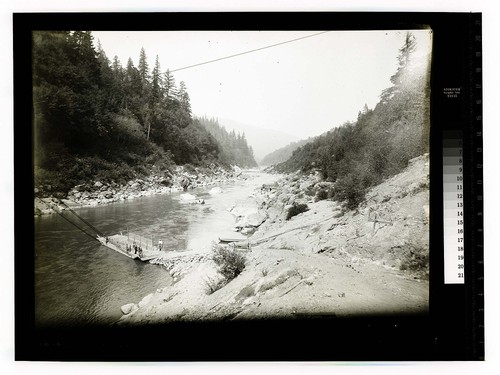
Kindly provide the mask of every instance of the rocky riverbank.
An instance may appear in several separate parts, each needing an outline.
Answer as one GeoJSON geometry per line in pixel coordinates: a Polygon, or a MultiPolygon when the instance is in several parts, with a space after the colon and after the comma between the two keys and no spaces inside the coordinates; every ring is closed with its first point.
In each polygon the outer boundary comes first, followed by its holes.
{"type": "Polygon", "coordinates": [[[311,314],[328,314],[338,316],[347,316],[366,313],[423,313],[428,309],[428,265],[429,161],[427,155],[412,160],[405,171],[385,181],[368,192],[365,201],[355,211],[345,211],[340,203],[325,199],[324,190],[335,189],[334,184],[323,182],[316,176],[289,175],[275,183],[263,186],[237,205],[229,208],[235,217],[235,230],[244,233],[253,233],[242,248],[235,247],[233,251],[245,257],[245,267],[239,275],[221,288],[212,288],[221,280],[221,275],[211,255],[193,252],[185,256],[161,260],[176,280],[172,286],[159,289],[142,300],[124,309],[120,324],[148,323],[185,320],[190,321],[204,319],[244,319],[301,316],[311,314]],[[296,214],[290,217],[290,209],[296,214]],[[299,206],[305,209],[294,210],[299,206]]]}
{"type": "Polygon", "coordinates": [[[66,210],[67,206],[73,208],[77,207],[94,206],[129,200],[140,197],[157,194],[166,194],[193,189],[199,187],[216,185],[243,179],[242,170],[235,165],[231,170],[226,170],[220,167],[214,167],[208,172],[195,168],[193,172],[186,170],[183,166],[179,166],[173,172],[162,175],[152,175],[148,177],[134,179],[125,184],[119,184],[113,181],[108,183],[97,181],[76,186],[69,191],[67,195],[63,197],[59,194],[51,194],[47,192],[47,187],[43,189],[35,188],[35,200],[34,215],[41,215],[53,213],[57,210],[66,210]]]}

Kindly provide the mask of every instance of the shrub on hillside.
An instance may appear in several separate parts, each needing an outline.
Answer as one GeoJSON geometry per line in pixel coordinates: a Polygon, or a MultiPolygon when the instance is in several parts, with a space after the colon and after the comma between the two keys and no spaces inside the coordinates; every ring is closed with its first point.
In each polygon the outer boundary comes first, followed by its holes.
{"type": "Polygon", "coordinates": [[[157,147],[152,147],[153,149],[151,153],[145,158],[145,163],[151,166],[154,173],[159,173],[168,170],[174,166],[174,163],[172,159],[171,153],[163,151],[160,147],[156,146],[157,147]]]}
{"type": "Polygon", "coordinates": [[[309,209],[307,205],[308,204],[296,204],[294,203],[292,207],[289,208],[287,215],[286,220],[290,220],[293,217],[301,213],[308,211],[309,209]]]}
{"type": "Polygon", "coordinates": [[[328,190],[324,189],[320,189],[316,194],[315,199],[316,202],[323,200],[325,200],[329,198],[329,194],[328,190]]]}
{"type": "Polygon", "coordinates": [[[334,198],[339,201],[344,203],[343,204],[346,210],[352,210],[358,207],[364,199],[365,195],[365,188],[359,175],[353,173],[348,175],[342,179],[337,182],[336,187],[334,198]]]}
{"type": "Polygon", "coordinates": [[[404,271],[406,270],[410,271],[427,273],[429,265],[429,253],[427,248],[415,246],[410,246],[410,248],[402,252],[401,257],[400,269],[404,271]]]}
{"type": "Polygon", "coordinates": [[[227,247],[216,245],[212,248],[213,252],[213,259],[218,268],[218,271],[228,282],[235,278],[242,272],[245,267],[246,261],[246,257],[241,253],[234,249],[227,247]]]}
{"type": "Polygon", "coordinates": [[[369,188],[378,184],[382,181],[382,176],[376,172],[373,163],[369,161],[364,163],[361,161],[354,162],[354,164],[352,169],[341,178],[338,179],[335,185],[334,199],[335,199],[343,203],[344,208],[348,210],[355,210],[364,200],[365,194],[369,188]]]}

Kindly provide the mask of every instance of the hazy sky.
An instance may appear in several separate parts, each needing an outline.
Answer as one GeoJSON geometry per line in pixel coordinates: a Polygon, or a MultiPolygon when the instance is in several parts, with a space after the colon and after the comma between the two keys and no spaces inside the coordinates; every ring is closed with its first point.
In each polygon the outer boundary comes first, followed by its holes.
{"type": "MultiPolygon", "coordinates": [[[[258,127],[282,131],[303,138],[318,135],[349,120],[354,120],[366,102],[371,109],[377,104],[381,90],[390,86],[390,77],[397,70],[397,55],[403,43],[406,31],[359,31],[345,32],[332,31],[231,58],[179,71],[173,73],[177,83],[185,81],[190,96],[193,114],[230,119],[258,127]]],[[[96,45],[98,39],[110,60],[116,55],[125,67],[130,56],[137,67],[140,48],[144,47],[151,70],[158,54],[162,71],[173,70],[319,33],[324,30],[310,31],[235,31],[93,32],[96,45]]],[[[432,33],[428,30],[414,30],[420,53],[429,52],[432,33]]]]}

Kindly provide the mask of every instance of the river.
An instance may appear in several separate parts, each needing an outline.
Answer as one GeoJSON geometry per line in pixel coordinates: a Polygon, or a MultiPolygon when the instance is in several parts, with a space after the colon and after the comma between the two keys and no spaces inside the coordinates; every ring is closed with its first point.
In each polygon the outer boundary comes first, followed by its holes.
{"type": "MultiPolygon", "coordinates": [[[[71,225],[57,214],[35,217],[35,321],[39,326],[65,324],[77,325],[96,324],[111,324],[121,317],[120,306],[131,302],[138,303],[144,296],[172,283],[170,275],[164,267],[130,259],[103,246],[71,225]]],[[[191,190],[190,194],[205,200],[205,204],[188,204],[179,200],[181,193],[148,196],[120,203],[76,209],[77,214],[107,235],[130,231],[156,241],[162,239],[165,249],[181,251],[190,250],[210,251],[212,242],[231,231],[236,218],[226,209],[246,199],[259,186],[276,180],[278,177],[259,172],[245,171],[244,175],[248,179],[222,185],[223,193],[214,195],[209,194],[210,187],[191,190]]],[[[65,216],[71,218],[72,214],[66,211],[65,216]]]]}

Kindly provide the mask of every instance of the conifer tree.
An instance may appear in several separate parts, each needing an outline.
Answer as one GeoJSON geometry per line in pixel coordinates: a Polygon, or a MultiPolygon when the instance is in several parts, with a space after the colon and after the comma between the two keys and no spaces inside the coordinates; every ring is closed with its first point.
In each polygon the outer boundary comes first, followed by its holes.
{"type": "Polygon", "coordinates": [[[149,80],[149,66],[148,66],[146,53],[144,48],[141,48],[139,60],[138,64],[138,68],[141,80],[144,86],[145,85],[146,85],[149,80]]]}
{"type": "Polygon", "coordinates": [[[398,63],[398,67],[396,72],[390,79],[392,86],[382,91],[380,98],[382,103],[386,103],[388,99],[392,98],[395,94],[402,91],[407,86],[411,60],[412,55],[416,47],[416,41],[415,37],[411,32],[407,32],[405,36],[405,40],[403,46],[400,48],[398,58],[397,56],[398,63]]]}
{"type": "Polygon", "coordinates": [[[159,102],[163,95],[162,82],[162,78],[160,72],[160,66],[159,59],[158,55],[156,56],[155,65],[152,74],[151,102],[154,105],[159,102]]]}
{"type": "Polygon", "coordinates": [[[164,79],[164,94],[167,101],[177,96],[176,88],[175,79],[172,75],[168,69],[167,70],[164,79]]]}
{"type": "Polygon", "coordinates": [[[179,87],[178,98],[181,104],[182,109],[191,116],[191,111],[190,98],[185,84],[182,80],[179,85],[179,87]]]}

